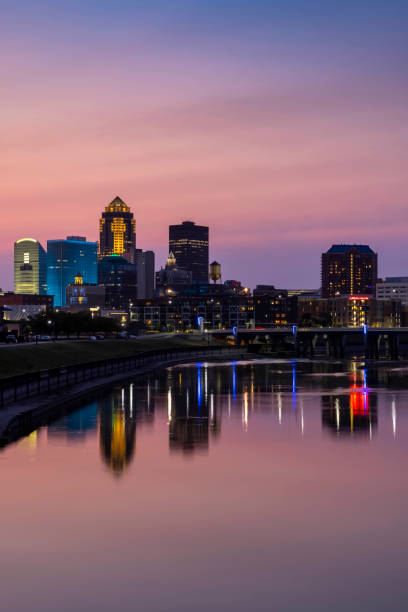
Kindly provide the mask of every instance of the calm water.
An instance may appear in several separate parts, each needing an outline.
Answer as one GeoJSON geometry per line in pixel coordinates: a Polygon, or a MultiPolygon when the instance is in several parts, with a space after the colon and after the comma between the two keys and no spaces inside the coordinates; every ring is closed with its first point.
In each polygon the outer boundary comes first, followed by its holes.
{"type": "Polygon", "coordinates": [[[117,387],[0,452],[1,497],[0,562],[1,609],[7,611],[204,611],[369,610],[400,611],[408,609],[408,477],[408,368],[384,366],[365,370],[362,364],[268,361],[258,363],[198,364],[172,368],[122,387],[117,387]]]}

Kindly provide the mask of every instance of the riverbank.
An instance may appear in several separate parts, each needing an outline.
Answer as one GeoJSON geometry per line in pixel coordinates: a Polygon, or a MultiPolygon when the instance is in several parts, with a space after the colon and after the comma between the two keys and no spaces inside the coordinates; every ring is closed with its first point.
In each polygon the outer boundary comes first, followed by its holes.
{"type": "Polygon", "coordinates": [[[220,346],[214,341],[209,342],[200,336],[191,334],[176,334],[171,336],[145,336],[134,339],[109,339],[93,341],[88,340],[49,342],[37,344],[4,346],[0,348],[0,378],[36,372],[53,368],[80,364],[103,360],[132,356],[140,352],[152,350],[171,350],[175,348],[204,348],[208,346],[220,346]]]}
{"type": "MultiPolygon", "coordinates": [[[[0,411],[0,448],[30,433],[37,428],[54,420],[63,412],[75,410],[76,404],[90,396],[100,393],[116,384],[142,376],[164,367],[204,359],[207,347],[196,346],[198,352],[194,355],[194,347],[186,354],[174,355],[170,358],[148,363],[137,368],[137,369],[83,381],[35,398],[28,399],[18,402],[12,403],[0,411]]],[[[236,360],[248,357],[245,351],[226,347],[222,347],[208,351],[208,357],[212,360],[236,360]]]]}

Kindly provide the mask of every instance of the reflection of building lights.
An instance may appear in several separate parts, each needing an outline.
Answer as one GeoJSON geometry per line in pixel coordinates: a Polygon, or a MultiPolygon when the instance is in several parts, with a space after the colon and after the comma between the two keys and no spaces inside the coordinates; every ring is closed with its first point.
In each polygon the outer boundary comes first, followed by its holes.
{"type": "Polygon", "coordinates": [[[124,410],[125,406],[125,390],[126,389],[122,388],[121,393],[121,409],[124,410]]]}
{"type": "Polygon", "coordinates": [[[31,451],[36,450],[38,441],[38,430],[35,430],[32,432],[27,436],[22,439],[19,443],[20,446],[27,449],[31,451]]]}
{"type": "Polygon", "coordinates": [[[246,390],[243,395],[242,419],[242,421],[244,426],[244,430],[247,431],[248,429],[248,393],[246,390]]]}
{"type": "Polygon", "coordinates": [[[393,435],[394,437],[396,436],[397,422],[397,418],[396,407],[395,398],[393,398],[391,406],[392,426],[393,435]]]}
{"type": "Polygon", "coordinates": [[[125,421],[124,414],[117,412],[113,414],[112,421],[112,431],[110,455],[111,459],[111,465],[117,469],[125,464],[126,448],[125,421]]]}
{"type": "Polygon", "coordinates": [[[233,400],[235,404],[236,396],[236,366],[235,362],[233,362],[232,369],[232,382],[233,400]]]}
{"type": "Polygon", "coordinates": [[[282,399],[280,391],[277,395],[278,407],[278,418],[279,424],[282,424],[282,399]]]}
{"type": "Polygon", "coordinates": [[[129,399],[130,415],[132,418],[133,414],[133,391],[134,383],[131,383],[129,389],[129,399]]]}
{"type": "Polygon", "coordinates": [[[210,418],[212,422],[214,418],[214,396],[212,392],[210,395],[210,418]]]}
{"type": "Polygon", "coordinates": [[[335,401],[336,419],[336,428],[338,432],[340,428],[340,407],[339,398],[336,398],[335,401]]]}
{"type": "Polygon", "coordinates": [[[172,403],[171,388],[169,388],[168,391],[168,399],[167,397],[168,403],[168,423],[170,423],[172,419],[172,403]]]}
{"type": "Polygon", "coordinates": [[[201,364],[197,364],[197,401],[198,407],[201,407],[202,396],[201,381],[201,364]]]}

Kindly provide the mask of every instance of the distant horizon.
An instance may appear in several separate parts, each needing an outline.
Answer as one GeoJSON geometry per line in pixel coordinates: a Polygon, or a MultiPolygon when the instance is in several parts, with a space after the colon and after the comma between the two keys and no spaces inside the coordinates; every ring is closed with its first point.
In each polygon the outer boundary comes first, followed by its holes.
{"type": "Polygon", "coordinates": [[[406,63],[406,28],[408,9],[407,3],[354,0],[337,5],[321,0],[302,1],[226,0],[210,3],[189,0],[110,3],[30,1],[7,4],[2,11],[2,51],[7,60],[2,69],[2,159],[0,165],[2,220],[0,227],[0,287],[9,291],[13,285],[13,242],[29,234],[44,244],[46,240],[80,231],[91,240],[97,239],[99,214],[118,192],[131,208],[136,220],[137,247],[155,252],[158,269],[167,256],[168,226],[182,218],[210,226],[210,258],[221,262],[224,278],[241,280],[248,287],[267,282],[278,287],[316,287],[320,285],[320,254],[335,242],[368,243],[379,255],[379,277],[407,275],[408,121],[406,63]]]}

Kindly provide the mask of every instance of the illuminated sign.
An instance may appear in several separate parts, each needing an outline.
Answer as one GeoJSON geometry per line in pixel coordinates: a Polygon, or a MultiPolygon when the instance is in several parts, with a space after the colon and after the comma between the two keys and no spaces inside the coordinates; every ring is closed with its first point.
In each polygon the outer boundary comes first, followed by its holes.
{"type": "Polygon", "coordinates": [[[355,301],[366,301],[370,299],[370,297],[366,296],[351,296],[347,299],[355,301]]]}

